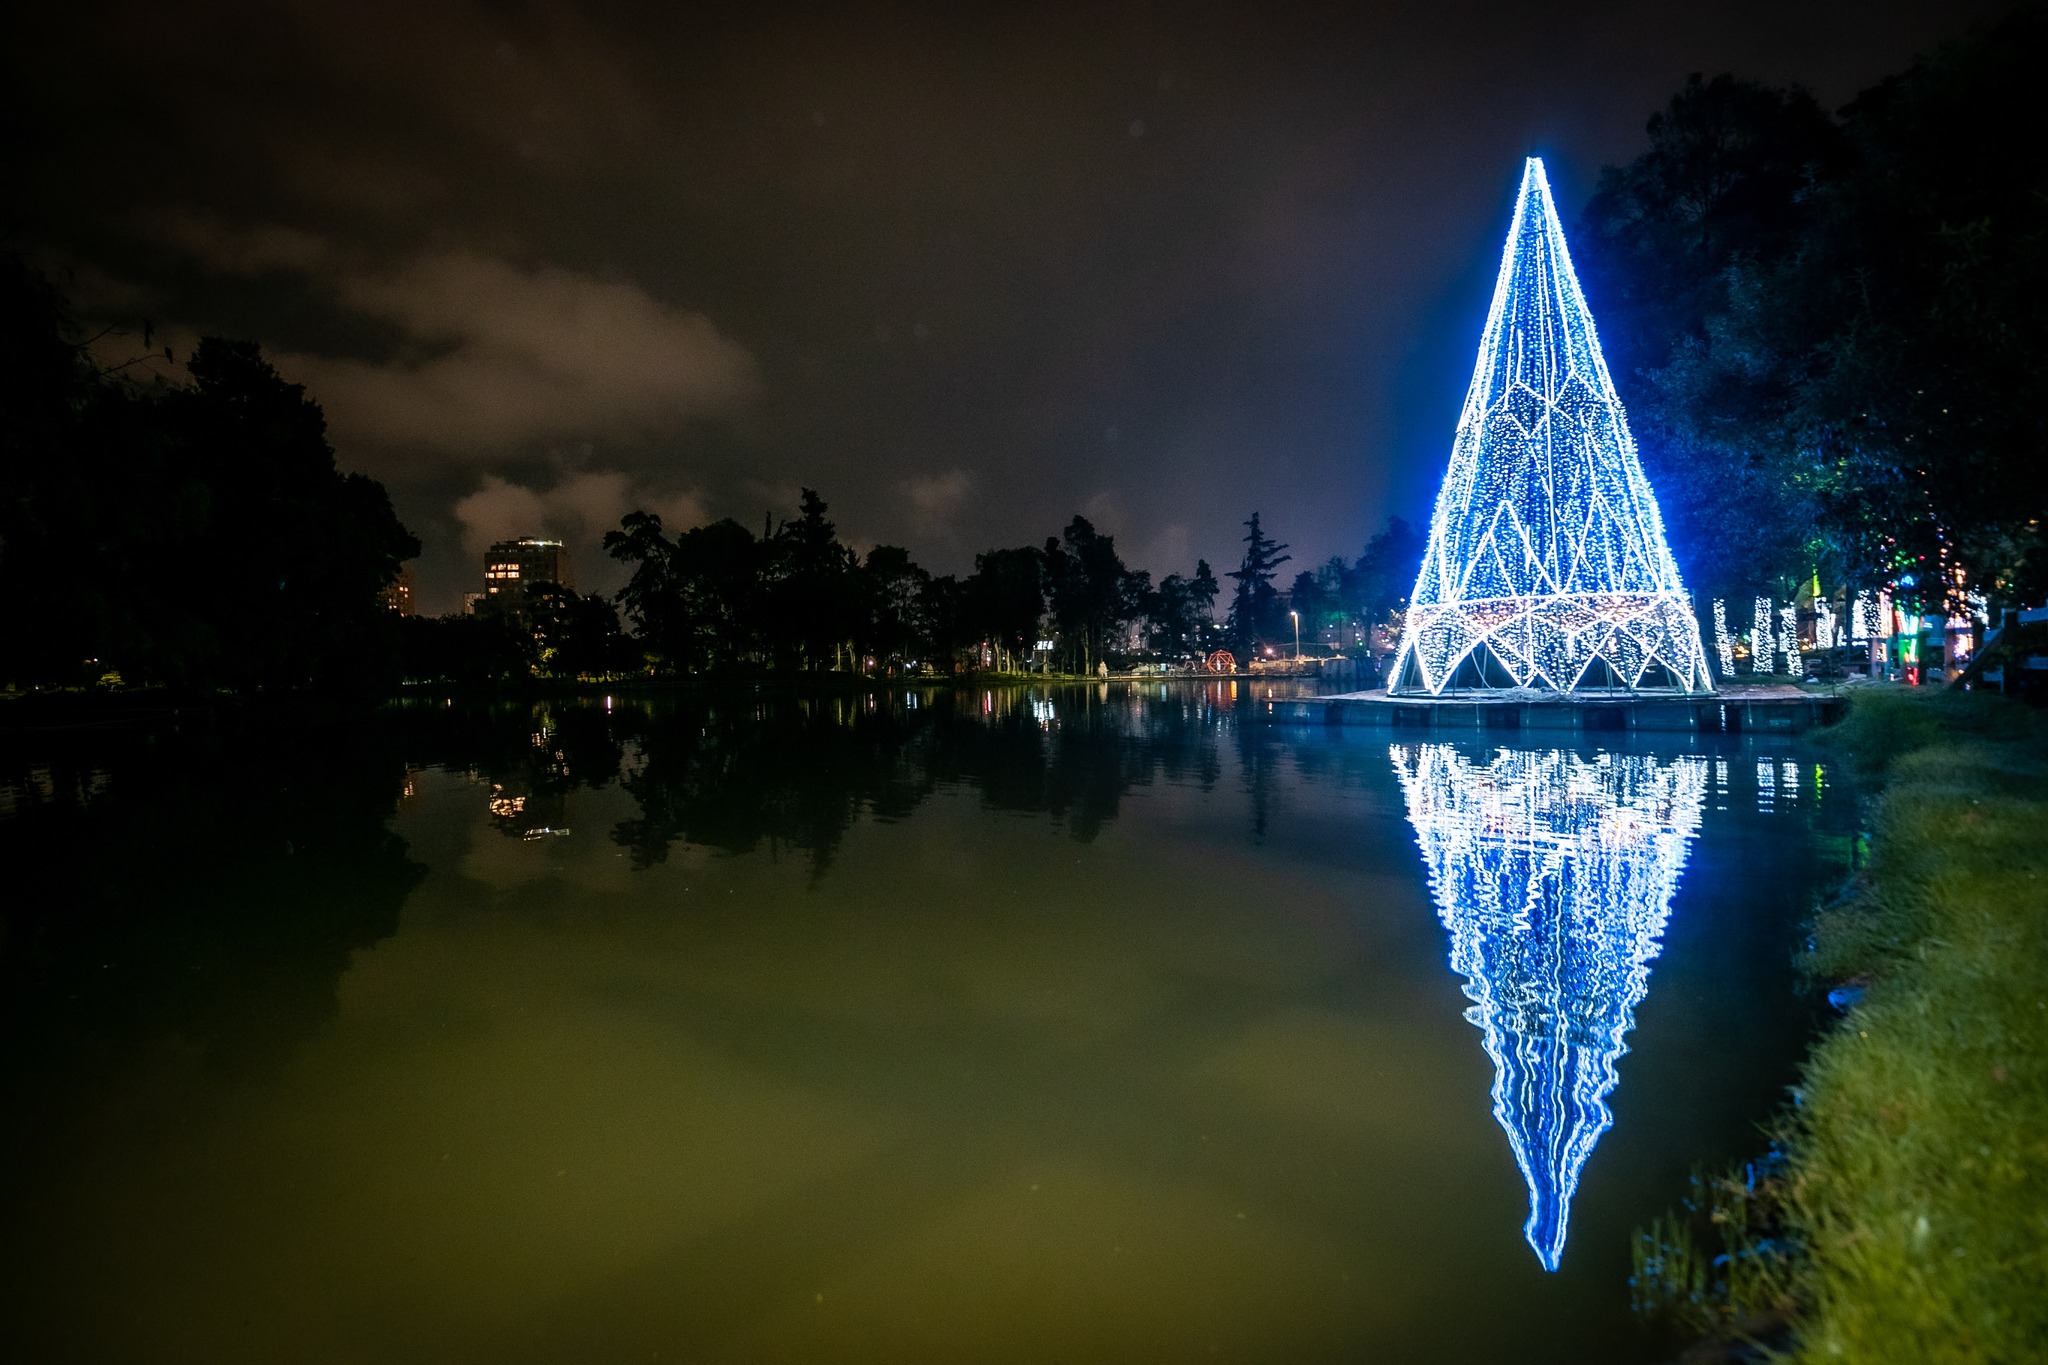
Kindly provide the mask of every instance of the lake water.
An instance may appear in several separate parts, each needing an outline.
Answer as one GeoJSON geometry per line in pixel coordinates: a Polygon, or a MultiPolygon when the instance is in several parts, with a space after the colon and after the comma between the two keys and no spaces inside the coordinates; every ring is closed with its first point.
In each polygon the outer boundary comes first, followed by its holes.
{"type": "Polygon", "coordinates": [[[1845,874],[1854,801],[1823,765],[1785,740],[1729,738],[1604,751],[1536,730],[1433,745],[1414,732],[1244,724],[1229,684],[910,693],[834,700],[609,698],[489,707],[417,702],[350,729],[285,732],[229,723],[8,739],[0,764],[0,853],[7,861],[2,1351],[12,1360],[110,1362],[1628,1360],[1654,1353],[1627,1311],[1628,1232],[1676,1199],[1690,1165],[1753,1154],[1812,1020],[1790,976],[1801,916],[1845,874]]]}

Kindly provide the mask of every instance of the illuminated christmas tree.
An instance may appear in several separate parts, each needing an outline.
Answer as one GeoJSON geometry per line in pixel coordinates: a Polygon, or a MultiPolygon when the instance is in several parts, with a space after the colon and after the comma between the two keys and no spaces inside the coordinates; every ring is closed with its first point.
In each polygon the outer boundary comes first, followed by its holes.
{"type": "Polygon", "coordinates": [[[1563,694],[1594,687],[1698,693],[1711,690],[1698,629],[1572,266],[1541,161],[1528,159],[1482,341],[1392,675],[1392,692],[1433,694],[1484,688],[1528,688],[1563,694]]]}
{"type": "Polygon", "coordinates": [[[1391,748],[1441,919],[1451,936],[1450,966],[1466,979],[1467,1019],[1481,1029],[1496,1070],[1492,1105],[1531,1192],[1525,1235],[1545,1270],[1557,1270],[1565,1244],[1571,1200],[1592,1149],[1613,1121],[1605,1099],[1617,1084],[1616,1066],[1642,998],[1690,841],[1698,827],[1707,769],[1702,759],[1498,750],[1489,761],[1473,761],[1443,743],[1391,748]]]}

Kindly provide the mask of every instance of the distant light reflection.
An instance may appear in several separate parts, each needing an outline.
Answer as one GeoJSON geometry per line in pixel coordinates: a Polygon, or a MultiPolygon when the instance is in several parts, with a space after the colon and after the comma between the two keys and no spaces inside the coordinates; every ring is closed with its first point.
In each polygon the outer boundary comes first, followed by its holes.
{"type": "Polygon", "coordinates": [[[1613,1119],[1605,1100],[1617,1083],[1616,1065],[1640,1002],[1707,789],[1708,766],[1704,758],[1502,750],[1477,761],[1442,743],[1390,747],[1442,921],[1451,934],[1451,967],[1466,979],[1467,1020],[1480,1027],[1496,1070],[1492,1104],[1531,1192],[1525,1235],[1545,1270],[1557,1270],[1566,1239],[1570,1205],[1585,1162],[1613,1119]]]}

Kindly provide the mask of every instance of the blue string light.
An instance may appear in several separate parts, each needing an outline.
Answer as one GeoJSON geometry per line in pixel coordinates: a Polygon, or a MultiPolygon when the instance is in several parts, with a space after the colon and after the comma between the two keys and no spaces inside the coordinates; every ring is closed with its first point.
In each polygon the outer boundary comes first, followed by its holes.
{"type": "Polygon", "coordinates": [[[1531,1193],[1525,1235],[1545,1271],[1559,1268],[1579,1174],[1613,1117],[1606,1104],[1661,937],[1707,789],[1708,766],[1702,758],[1498,750],[1490,760],[1474,761],[1446,744],[1392,745],[1389,751],[1424,858],[1437,911],[1451,938],[1450,965],[1466,980],[1467,1020],[1480,1028],[1496,1070],[1491,1100],[1531,1193]]]}
{"type": "Polygon", "coordinates": [[[1691,692],[1712,691],[1695,619],[1569,257],[1540,158],[1528,159],[1489,314],[1393,671],[1392,692],[1438,694],[1475,688],[1525,688],[1560,694],[1592,687],[1691,692]]]}

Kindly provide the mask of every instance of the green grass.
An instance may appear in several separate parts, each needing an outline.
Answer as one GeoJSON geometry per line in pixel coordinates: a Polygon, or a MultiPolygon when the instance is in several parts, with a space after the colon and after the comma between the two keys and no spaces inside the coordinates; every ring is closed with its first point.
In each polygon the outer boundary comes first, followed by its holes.
{"type": "Polygon", "coordinates": [[[1859,691],[1843,724],[1821,738],[1883,786],[1872,813],[1871,859],[1853,897],[1819,915],[1806,967],[1825,981],[1869,977],[1865,996],[1812,1050],[1784,1136],[1790,1156],[1788,1222],[1804,1250],[1793,1358],[1804,1361],[1973,1362],[2048,1360],[2048,729],[2039,715],[1997,698],[1875,688],[1859,691]]]}
{"type": "Polygon", "coordinates": [[[1820,1038],[1806,1060],[1794,1108],[1777,1123],[1780,1157],[1739,1177],[1694,1182],[1694,1198],[1637,1236],[1637,1305],[1695,1332],[1766,1338],[1796,1362],[2048,1362],[2048,724],[2041,715],[1993,697],[1872,686],[1856,689],[1848,718],[1817,737],[1874,785],[1869,860],[1849,895],[1818,915],[1803,966],[1819,983],[1858,982],[1866,993],[1820,1038]]]}

